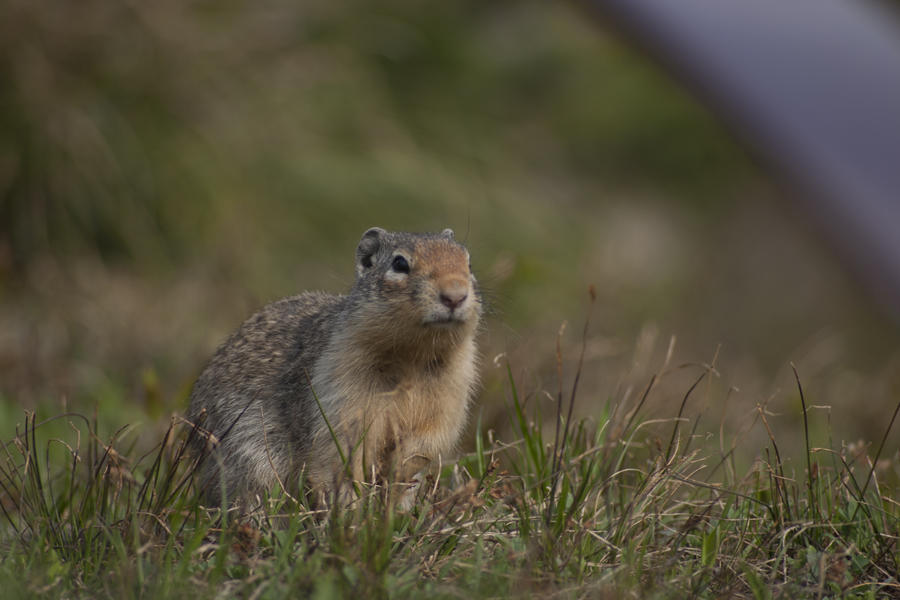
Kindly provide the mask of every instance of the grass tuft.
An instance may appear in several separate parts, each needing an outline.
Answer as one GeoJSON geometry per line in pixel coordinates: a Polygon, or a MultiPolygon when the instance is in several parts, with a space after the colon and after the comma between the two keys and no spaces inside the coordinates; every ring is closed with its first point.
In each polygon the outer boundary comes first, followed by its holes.
{"type": "MultiPolygon", "coordinates": [[[[694,436],[682,433],[683,414],[692,389],[715,369],[706,364],[675,419],[650,419],[640,412],[657,376],[633,406],[615,406],[608,400],[598,421],[577,420],[559,403],[553,436],[544,431],[537,401],[530,408],[510,376],[506,394],[509,419],[515,434],[510,442],[483,437],[479,420],[476,451],[424,478],[409,512],[397,508],[398,493],[361,482],[353,505],[316,506],[306,495],[275,489],[249,514],[201,506],[193,475],[197,465],[186,450],[192,430],[174,419],[157,448],[138,457],[127,426],[104,441],[97,436],[97,421],[77,414],[59,415],[71,425],[71,439],[42,439],[42,424],[27,412],[24,428],[3,444],[4,461],[0,469],[0,586],[19,597],[82,598],[322,598],[359,596],[381,598],[460,597],[836,598],[900,597],[897,541],[900,537],[900,506],[875,468],[885,441],[872,462],[857,448],[815,448],[806,440],[806,473],[798,481],[786,468],[762,407],[758,418],[770,434],[770,444],[746,473],[736,476],[733,446],[693,447],[694,436]],[[660,428],[673,428],[668,446],[662,443],[660,428]]],[[[804,418],[807,404],[797,378],[804,418]]]]}

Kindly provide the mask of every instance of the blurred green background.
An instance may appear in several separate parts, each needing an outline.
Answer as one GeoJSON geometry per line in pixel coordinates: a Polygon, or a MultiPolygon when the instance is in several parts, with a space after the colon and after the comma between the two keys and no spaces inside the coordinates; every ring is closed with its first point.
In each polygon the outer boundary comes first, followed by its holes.
{"type": "MultiPolygon", "coordinates": [[[[730,387],[725,420],[732,429],[766,399],[780,429],[795,442],[800,411],[790,363],[798,365],[809,405],[829,405],[834,439],[879,441],[899,396],[900,334],[788,202],[789,194],[669,77],[572,4],[531,1],[173,1],[138,2],[5,0],[0,7],[0,437],[8,439],[26,408],[49,415],[67,408],[91,412],[96,404],[109,428],[136,422],[165,427],[172,412],[184,410],[191,384],[216,346],[250,313],[265,302],[312,288],[341,293],[352,282],[354,249],[364,229],[454,230],[467,244],[496,314],[489,319],[483,339],[485,387],[475,411],[488,426],[501,427],[505,360],[525,390],[556,390],[556,336],[562,321],[566,386],[572,381],[591,283],[597,290],[578,411],[596,417],[606,399],[633,398],[661,367],[672,335],[677,337],[671,365],[717,361],[719,376],[687,406],[717,428],[730,387]]],[[[648,401],[656,416],[672,417],[700,367],[669,374],[648,401]]],[[[829,417],[820,409],[815,418],[823,432],[829,417]]]]}

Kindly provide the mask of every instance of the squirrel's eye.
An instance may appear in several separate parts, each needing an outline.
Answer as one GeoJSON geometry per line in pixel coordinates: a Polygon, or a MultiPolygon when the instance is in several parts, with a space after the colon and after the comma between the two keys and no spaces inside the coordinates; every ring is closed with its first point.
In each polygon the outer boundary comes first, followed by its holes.
{"type": "Polygon", "coordinates": [[[394,258],[392,262],[392,266],[393,270],[399,273],[409,273],[410,269],[408,261],[402,256],[399,255],[394,258]]]}

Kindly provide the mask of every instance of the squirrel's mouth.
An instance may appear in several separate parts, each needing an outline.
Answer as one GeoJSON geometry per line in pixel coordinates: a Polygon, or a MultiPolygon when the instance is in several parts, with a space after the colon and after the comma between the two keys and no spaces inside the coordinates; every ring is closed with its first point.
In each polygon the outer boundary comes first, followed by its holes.
{"type": "Polygon", "coordinates": [[[457,302],[455,306],[448,306],[442,302],[434,302],[422,317],[422,321],[423,326],[430,327],[449,328],[461,326],[470,321],[473,316],[472,306],[470,302],[457,302]]]}
{"type": "Polygon", "coordinates": [[[424,326],[431,327],[447,328],[461,325],[465,323],[467,319],[463,314],[454,313],[456,314],[432,315],[428,315],[422,322],[424,326]]]}

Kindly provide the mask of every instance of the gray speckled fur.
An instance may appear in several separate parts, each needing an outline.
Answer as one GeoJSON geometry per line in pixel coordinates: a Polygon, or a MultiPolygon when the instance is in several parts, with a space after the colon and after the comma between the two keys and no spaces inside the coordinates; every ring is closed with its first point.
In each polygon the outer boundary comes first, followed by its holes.
{"type": "MultiPolygon", "coordinates": [[[[313,387],[332,426],[351,448],[355,435],[373,438],[371,453],[383,460],[396,450],[395,461],[411,461],[406,477],[457,442],[476,380],[474,339],[482,310],[477,283],[468,270],[468,252],[453,240],[451,230],[438,234],[389,233],[375,227],[364,234],[356,253],[357,278],[348,296],[310,293],[289,297],[267,305],[244,322],[217,351],[193,388],[187,419],[213,436],[193,435],[194,452],[211,453],[202,466],[201,482],[210,500],[218,501],[220,480],[229,500],[248,500],[280,483],[294,490],[304,470],[314,484],[331,484],[340,467],[337,451],[312,392],[313,387]],[[467,280],[469,297],[456,312],[440,302],[442,291],[467,280]],[[411,272],[405,275],[392,272],[392,261],[399,253],[410,259],[411,272]],[[434,319],[446,319],[435,325],[426,322],[434,319]]],[[[354,475],[364,478],[374,463],[370,456],[369,462],[355,464],[354,475]]]]}

